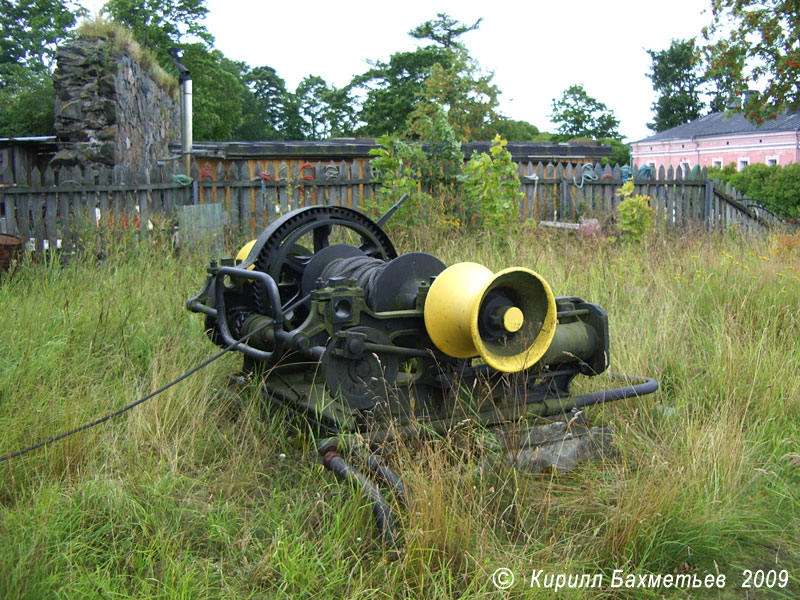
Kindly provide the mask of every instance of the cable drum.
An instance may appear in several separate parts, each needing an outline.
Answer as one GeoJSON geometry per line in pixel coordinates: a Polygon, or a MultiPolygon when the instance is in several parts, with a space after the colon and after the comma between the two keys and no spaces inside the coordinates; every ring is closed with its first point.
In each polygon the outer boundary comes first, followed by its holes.
{"type": "Polygon", "coordinates": [[[367,305],[374,309],[374,298],[375,282],[387,267],[389,263],[383,260],[366,256],[359,257],[338,259],[331,262],[323,269],[321,277],[324,281],[337,277],[354,280],[357,286],[364,290],[364,295],[367,305]]]}
{"type": "Polygon", "coordinates": [[[355,280],[356,284],[363,289],[366,303],[373,310],[377,312],[403,310],[412,310],[415,306],[420,286],[429,282],[446,268],[445,264],[438,258],[426,253],[412,252],[400,256],[390,261],[366,257],[343,258],[330,262],[322,272],[322,279],[326,280],[332,277],[341,277],[355,280]]]}

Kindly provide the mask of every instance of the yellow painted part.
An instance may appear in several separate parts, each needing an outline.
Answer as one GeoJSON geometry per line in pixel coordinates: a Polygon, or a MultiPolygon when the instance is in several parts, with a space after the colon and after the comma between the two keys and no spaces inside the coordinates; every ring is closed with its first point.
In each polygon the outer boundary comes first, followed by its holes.
{"type": "Polygon", "coordinates": [[[524,322],[524,316],[522,310],[517,307],[510,307],[503,313],[503,325],[506,331],[511,333],[519,331],[522,327],[524,322]]]}
{"type": "Polygon", "coordinates": [[[424,309],[424,322],[429,335],[438,349],[450,356],[458,358],[468,358],[476,355],[477,351],[472,339],[470,317],[476,297],[479,300],[486,285],[491,281],[492,273],[489,269],[477,263],[464,262],[451,265],[436,277],[428,293],[424,309]]]}
{"type": "MultiPolygon", "coordinates": [[[[428,292],[424,309],[424,320],[427,332],[436,347],[447,355],[457,358],[468,358],[480,355],[491,367],[504,372],[517,372],[532,366],[545,354],[554,336],[557,320],[555,298],[549,286],[543,278],[531,270],[520,268],[509,268],[494,274],[487,268],[476,263],[466,262],[452,265],[437,276],[428,292]],[[524,279],[525,287],[532,283],[543,293],[546,312],[541,326],[531,344],[518,353],[506,356],[499,354],[488,347],[481,338],[478,323],[479,313],[483,298],[497,280],[507,276],[524,279]]],[[[510,307],[503,314],[503,327],[510,333],[518,332],[525,324],[525,315],[522,308],[510,307]]],[[[518,289],[519,294],[526,289],[518,289]]]]}
{"type": "Polygon", "coordinates": [[[491,366],[499,371],[513,373],[529,368],[541,359],[549,347],[555,334],[557,322],[557,312],[554,295],[550,287],[544,279],[532,270],[518,267],[513,267],[499,271],[483,288],[480,295],[474,304],[470,318],[470,322],[475,324],[472,330],[472,339],[479,355],[491,366]],[[510,356],[504,356],[494,353],[486,346],[481,338],[477,323],[481,301],[485,293],[495,280],[512,273],[526,273],[539,281],[543,289],[547,306],[546,314],[541,327],[532,344],[521,352],[510,356]]]}
{"type": "MultiPolygon", "coordinates": [[[[257,240],[253,239],[240,249],[235,258],[234,264],[238,266],[246,260],[255,244],[257,240]]],[[[250,270],[254,269],[255,264],[251,264],[246,268],[250,270]]]]}

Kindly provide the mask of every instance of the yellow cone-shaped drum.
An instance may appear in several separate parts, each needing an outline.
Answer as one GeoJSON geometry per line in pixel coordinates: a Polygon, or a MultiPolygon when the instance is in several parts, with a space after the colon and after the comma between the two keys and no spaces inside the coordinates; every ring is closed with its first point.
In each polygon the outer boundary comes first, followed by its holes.
{"type": "Polygon", "coordinates": [[[436,347],[444,353],[457,358],[467,358],[479,355],[492,367],[503,372],[515,372],[531,367],[544,355],[554,336],[557,320],[554,294],[545,280],[532,270],[521,268],[509,268],[494,274],[482,265],[467,262],[452,265],[437,276],[428,293],[424,309],[424,318],[426,329],[436,347]]]}
{"type": "MultiPolygon", "coordinates": [[[[235,264],[238,265],[242,263],[247,259],[255,244],[257,240],[254,239],[250,241],[241,248],[237,254],[235,258],[235,264]]],[[[252,270],[254,267],[254,263],[247,267],[247,268],[252,270]]]]}

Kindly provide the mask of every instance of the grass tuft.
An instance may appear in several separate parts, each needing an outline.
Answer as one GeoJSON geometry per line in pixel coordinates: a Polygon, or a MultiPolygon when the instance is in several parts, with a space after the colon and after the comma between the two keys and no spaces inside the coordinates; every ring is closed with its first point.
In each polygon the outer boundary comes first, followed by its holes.
{"type": "Polygon", "coordinates": [[[135,39],[132,32],[119,23],[100,16],[83,20],[77,30],[79,37],[87,39],[100,39],[110,41],[111,47],[121,52],[125,52],[163,89],[171,96],[177,100],[179,84],[176,78],[168,73],[160,66],[154,53],[150,50],[141,46],[135,39]]]}

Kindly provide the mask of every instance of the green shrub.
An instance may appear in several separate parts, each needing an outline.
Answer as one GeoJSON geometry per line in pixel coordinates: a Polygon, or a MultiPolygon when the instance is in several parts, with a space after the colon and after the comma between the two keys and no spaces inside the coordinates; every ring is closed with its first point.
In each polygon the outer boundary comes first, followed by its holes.
{"type": "MultiPolygon", "coordinates": [[[[465,199],[464,204],[466,216],[478,218],[485,225],[491,227],[506,227],[519,219],[519,200],[522,196],[519,186],[517,167],[513,161],[510,152],[506,149],[507,141],[496,135],[490,149],[490,154],[482,153],[474,153],[464,168],[462,179],[465,199]]],[[[471,223],[472,218],[466,220],[471,223]]]]}
{"type": "Polygon", "coordinates": [[[654,210],[651,204],[653,198],[643,195],[633,195],[633,179],[629,181],[617,191],[617,195],[624,197],[618,207],[619,216],[618,221],[618,230],[624,235],[626,239],[637,243],[641,241],[645,234],[652,229],[654,222],[654,210]]]}
{"type": "Polygon", "coordinates": [[[770,166],[761,163],[750,165],[737,172],[735,165],[730,164],[722,169],[711,169],[709,177],[722,179],[746,195],[747,197],[775,204],[794,213],[800,212],[800,163],[791,164],[783,167],[776,165],[770,166]]]}

